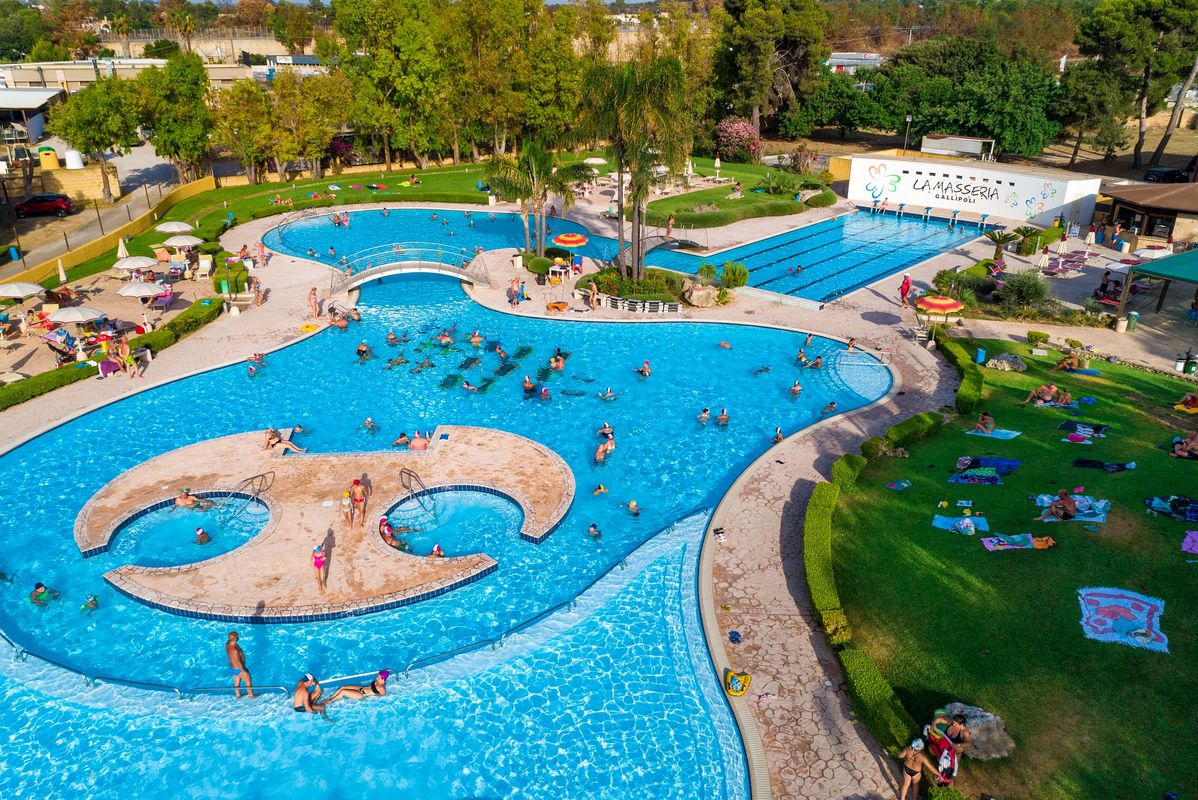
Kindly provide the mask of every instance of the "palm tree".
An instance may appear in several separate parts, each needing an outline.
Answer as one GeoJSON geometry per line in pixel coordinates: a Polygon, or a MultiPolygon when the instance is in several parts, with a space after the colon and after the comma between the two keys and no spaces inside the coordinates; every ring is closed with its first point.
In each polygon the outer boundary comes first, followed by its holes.
{"type": "Polygon", "coordinates": [[[528,218],[530,211],[533,215],[535,228],[535,251],[537,256],[544,256],[546,232],[545,218],[550,196],[561,195],[564,212],[574,201],[573,184],[589,176],[589,172],[581,165],[558,166],[553,154],[536,140],[527,140],[521,145],[518,158],[495,156],[488,165],[486,173],[489,184],[502,199],[519,201],[524,226],[526,251],[533,251],[528,218]]]}
{"type": "Polygon", "coordinates": [[[131,28],[128,19],[125,15],[116,15],[111,22],[111,31],[119,36],[122,46],[122,51],[123,57],[130,58],[130,49],[128,36],[131,28]]]}
{"type": "Polygon", "coordinates": [[[1041,230],[1033,226],[1024,225],[1014,229],[1013,231],[1020,239],[1021,251],[1029,252],[1035,248],[1029,244],[1033,238],[1042,234],[1041,230]],[[1028,245],[1028,248],[1023,248],[1022,245],[1028,245]]]}
{"type": "Polygon", "coordinates": [[[586,72],[578,132],[580,140],[599,139],[607,141],[607,152],[615,161],[619,178],[617,188],[618,232],[621,271],[625,277],[641,278],[643,268],[640,235],[645,205],[654,176],[653,166],[660,163],[676,169],[682,161],[686,147],[685,83],[680,63],[674,57],[662,57],[646,65],[633,62],[620,65],[600,64],[586,72]],[[632,224],[631,265],[626,255],[624,243],[625,195],[623,177],[626,172],[630,175],[628,191],[633,201],[632,224]]]}
{"type": "Polygon", "coordinates": [[[175,29],[177,33],[183,40],[183,49],[185,53],[190,52],[191,40],[196,31],[196,25],[194,16],[190,13],[181,9],[176,9],[170,13],[170,23],[175,29]]]}
{"type": "Polygon", "coordinates": [[[1003,250],[1006,245],[1022,238],[1018,233],[1001,230],[993,230],[985,233],[984,236],[995,245],[995,250],[993,258],[996,262],[1002,259],[1003,250]]]}

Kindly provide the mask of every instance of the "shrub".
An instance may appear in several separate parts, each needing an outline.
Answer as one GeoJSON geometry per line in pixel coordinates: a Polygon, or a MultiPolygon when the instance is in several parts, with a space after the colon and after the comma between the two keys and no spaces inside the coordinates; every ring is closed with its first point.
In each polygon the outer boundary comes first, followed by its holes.
{"type": "Polygon", "coordinates": [[[1028,344],[1033,347],[1040,347],[1048,343],[1050,337],[1048,333],[1030,330],[1029,329],[1026,336],[1028,344]]]}
{"type": "Polygon", "coordinates": [[[798,182],[794,176],[783,173],[776,173],[772,172],[767,174],[753,187],[772,195],[794,195],[798,188],[798,182]]]}
{"type": "Polygon", "coordinates": [[[1089,315],[1099,315],[1102,311],[1102,306],[1097,300],[1092,297],[1089,297],[1083,300],[1083,310],[1089,315]]]}
{"type": "Polygon", "coordinates": [[[233,255],[227,251],[223,250],[213,256],[214,268],[212,278],[213,290],[221,294],[221,280],[227,280],[229,284],[229,291],[235,294],[244,291],[247,285],[249,277],[248,272],[243,263],[239,261],[230,263],[226,260],[233,255]]]}
{"type": "Polygon", "coordinates": [[[885,441],[879,437],[870,437],[861,444],[862,455],[869,461],[877,460],[881,455],[886,446],[885,441]]]}
{"type": "Polygon", "coordinates": [[[839,610],[841,606],[835,583],[832,558],[832,517],[841,491],[835,484],[820,482],[814,487],[806,508],[803,533],[803,554],[805,571],[813,608],[818,611],[839,610]]]}
{"type": "MultiPolygon", "coordinates": [[[[751,203],[722,209],[701,209],[697,208],[673,210],[676,227],[698,228],[717,227],[728,225],[740,220],[772,216],[785,216],[799,213],[805,210],[805,205],[790,198],[751,203]]],[[[664,227],[671,212],[663,212],[650,206],[646,216],[646,224],[658,227],[664,227]]]]}
{"type": "Polygon", "coordinates": [[[955,403],[956,409],[963,414],[972,413],[980,402],[984,381],[981,371],[965,347],[955,340],[949,337],[942,328],[936,328],[935,339],[941,351],[957,370],[962,380],[956,394],[955,403]]]}
{"type": "Polygon", "coordinates": [[[914,732],[918,730],[918,725],[896,697],[892,688],[865,651],[857,648],[848,647],[838,651],[846,683],[853,704],[854,712],[866,725],[879,743],[893,756],[909,743],[914,732]]]}
{"type": "Polygon", "coordinates": [[[884,436],[885,443],[889,449],[908,446],[926,437],[938,429],[942,424],[942,419],[940,415],[932,412],[925,412],[913,416],[896,424],[887,430],[884,436]]]}
{"type": "Polygon", "coordinates": [[[722,286],[717,290],[716,303],[719,305],[725,305],[731,302],[733,297],[730,291],[726,287],[722,286]]]}
{"type": "Polygon", "coordinates": [[[805,205],[811,208],[822,208],[831,206],[835,204],[837,200],[836,194],[829,189],[825,188],[820,194],[810,197],[805,201],[805,205]]]}
{"type": "Polygon", "coordinates": [[[999,292],[1000,299],[1005,303],[1009,302],[1018,307],[1023,308],[1042,305],[1048,298],[1050,293],[1048,284],[1039,274],[1032,272],[1026,272],[1009,276],[1005,279],[1003,287],[999,292]]]}
{"type": "Polygon", "coordinates": [[[221,252],[223,248],[219,242],[207,241],[197,247],[199,254],[215,255],[221,252]]]}
{"type": "Polygon", "coordinates": [[[177,339],[182,339],[216,319],[221,313],[223,309],[223,303],[219,297],[212,297],[198,300],[164,325],[163,328],[171,331],[177,339]]]}
{"type": "Polygon", "coordinates": [[[868,463],[865,457],[854,454],[845,454],[834,462],[831,469],[832,482],[843,490],[855,485],[862,471],[868,463]]]}
{"type": "Polygon", "coordinates": [[[817,175],[818,180],[825,185],[829,185],[835,182],[836,179],[834,174],[828,170],[824,170],[817,175]]]}
{"type": "Polygon", "coordinates": [[[716,126],[715,135],[717,151],[725,160],[756,163],[761,154],[761,139],[750,122],[742,117],[729,116],[720,121],[716,126]]]}
{"type": "Polygon", "coordinates": [[[176,342],[177,338],[174,331],[164,326],[156,330],[130,339],[129,344],[131,348],[135,349],[144,347],[149,349],[152,353],[156,355],[176,342]]]}
{"type": "Polygon", "coordinates": [[[533,257],[526,262],[526,268],[531,272],[535,274],[547,274],[553,265],[552,259],[545,257],[533,257]]]}
{"type": "Polygon", "coordinates": [[[236,217],[232,220],[225,218],[216,218],[205,222],[195,228],[194,235],[208,242],[213,242],[219,238],[227,228],[236,223],[236,217]]]}
{"type": "Polygon", "coordinates": [[[828,641],[832,647],[839,648],[849,643],[852,638],[852,631],[846,616],[841,609],[830,609],[819,612],[821,623],[828,641]]]}
{"type": "Polygon", "coordinates": [[[706,282],[714,282],[717,270],[715,266],[709,263],[704,262],[699,268],[697,275],[706,282]]]}
{"type": "Polygon", "coordinates": [[[56,369],[30,376],[24,380],[0,387],[0,410],[8,408],[61,387],[98,374],[98,367],[71,364],[56,369]]]}
{"type": "Polygon", "coordinates": [[[1084,344],[1079,340],[1074,339],[1070,338],[1066,338],[1064,341],[1069,347],[1077,349],[1083,348],[1084,344]]]}
{"type": "Polygon", "coordinates": [[[616,267],[608,267],[593,275],[586,276],[579,280],[577,287],[582,288],[595,284],[601,293],[636,300],[657,300],[665,302],[676,302],[681,294],[684,276],[669,271],[650,268],[645,270],[645,277],[639,281],[624,278],[616,267]]]}
{"type": "Polygon", "coordinates": [[[545,256],[551,259],[560,258],[568,262],[572,260],[573,256],[572,252],[564,248],[553,246],[547,246],[545,249],[545,256]]]}
{"type": "Polygon", "coordinates": [[[725,262],[721,269],[721,281],[726,288],[732,289],[745,286],[748,282],[749,272],[743,263],[737,262],[725,262]]]}

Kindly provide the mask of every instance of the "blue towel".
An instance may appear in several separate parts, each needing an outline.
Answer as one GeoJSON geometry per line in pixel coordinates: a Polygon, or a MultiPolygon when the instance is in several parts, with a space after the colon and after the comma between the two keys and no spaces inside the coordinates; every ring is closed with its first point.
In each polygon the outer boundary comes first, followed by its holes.
{"type": "Polygon", "coordinates": [[[1101,374],[1098,370],[1090,369],[1066,369],[1065,371],[1069,373],[1074,374],[1096,376],[1101,374]]]}
{"type": "Polygon", "coordinates": [[[997,429],[989,434],[982,433],[977,431],[965,431],[969,435],[983,436],[987,438],[1003,440],[1009,440],[1019,436],[1022,432],[1004,429],[997,429]]]}
{"type": "Polygon", "coordinates": [[[968,519],[973,521],[976,530],[981,531],[988,531],[989,529],[986,518],[977,516],[965,517],[950,517],[939,515],[935,515],[933,521],[933,527],[944,530],[952,530],[954,525],[964,519],[968,519]]]}

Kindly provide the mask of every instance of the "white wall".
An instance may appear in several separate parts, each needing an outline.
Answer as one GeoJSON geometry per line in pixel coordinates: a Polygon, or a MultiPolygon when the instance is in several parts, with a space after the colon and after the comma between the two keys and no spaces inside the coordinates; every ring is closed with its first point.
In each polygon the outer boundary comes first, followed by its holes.
{"type": "Polygon", "coordinates": [[[891,211],[904,202],[908,211],[922,213],[925,207],[960,212],[962,219],[974,220],[984,213],[997,218],[1023,220],[1040,225],[1050,225],[1061,213],[1069,220],[1089,225],[1101,179],[1080,176],[1076,179],[1039,176],[1004,170],[1002,165],[972,161],[957,161],[884,157],[853,156],[848,193],[849,200],[867,206],[885,201],[891,211]]]}

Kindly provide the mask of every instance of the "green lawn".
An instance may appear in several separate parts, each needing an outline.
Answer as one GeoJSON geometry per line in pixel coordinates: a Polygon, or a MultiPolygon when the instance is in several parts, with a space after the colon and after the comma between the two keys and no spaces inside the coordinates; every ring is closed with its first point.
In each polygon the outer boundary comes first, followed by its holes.
{"type": "MultiPolygon", "coordinates": [[[[781,216],[799,213],[807,209],[805,205],[793,199],[793,195],[773,195],[751,191],[768,172],[778,172],[777,168],[763,165],[723,164],[719,175],[741,182],[743,191],[739,199],[730,199],[733,183],[653,200],[648,205],[647,221],[649,225],[664,226],[669,216],[674,214],[677,227],[713,227],[727,225],[738,220],[764,216],[781,216]]],[[[702,177],[715,175],[713,159],[693,158],[692,162],[696,174],[702,177]]]]}
{"type": "Polygon", "coordinates": [[[880,459],[865,470],[856,489],[846,492],[834,521],[834,555],[839,593],[859,645],[868,651],[915,719],[925,722],[938,705],[956,698],[1002,715],[1019,747],[1013,757],[997,762],[964,762],[960,784],[970,797],[986,792],[1002,798],[1159,798],[1168,790],[1189,798],[1198,793],[1198,775],[1192,750],[1194,721],[1198,716],[1198,587],[1198,564],[1188,564],[1178,545],[1190,524],[1145,515],[1143,499],[1160,493],[1198,494],[1198,464],[1170,458],[1160,445],[1195,424],[1169,408],[1191,384],[1098,361],[1099,378],[1051,373],[1059,385],[1100,400],[1078,419],[1114,426],[1108,438],[1090,446],[1063,443],[1055,425],[1070,418],[1068,410],[1018,407],[1029,390],[1043,382],[1056,357],[1029,357],[1027,345],[990,341],[978,343],[990,353],[1015,351],[1030,364],[1025,374],[987,371],[983,407],[992,412],[1000,427],[1024,431],[1011,442],[964,436],[972,420],[959,420],[910,448],[910,459],[880,459]],[[1088,586],[1123,587],[1165,600],[1162,629],[1169,639],[1169,654],[1089,640],[1083,637],[1076,589],[1088,586]],[[985,551],[978,539],[932,528],[938,502],[972,499],[997,533],[1051,535],[1058,544],[1052,550],[985,551]],[[1095,533],[1078,523],[1048,524],[1032,522],[1037,513],[1028,496],[1078,486],[1115,504],[1107,524],[1095,533]],[[999,455],[1024,462],[1001,486],[967,486],[946,483],[958,456],[999,455]],[[1071,466],[1078,456],[1112,462],[1136,460],[1137,470],[1114,474],[1071,466]],[[904,478],[913,485],[901,494],[884,489],[883,482],[904,478]]]}

